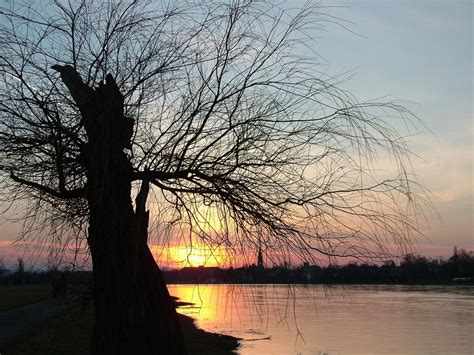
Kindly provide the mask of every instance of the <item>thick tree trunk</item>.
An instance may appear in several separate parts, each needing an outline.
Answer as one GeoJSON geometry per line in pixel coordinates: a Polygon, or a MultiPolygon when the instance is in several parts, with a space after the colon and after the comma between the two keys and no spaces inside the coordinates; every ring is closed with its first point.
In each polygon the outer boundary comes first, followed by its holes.
{"type": "Polygon", "coordinates": [[[109,75],[105,83],[94,89],[84,84],[75,70],[69,66],[55,66],[79,107],[88,138],[88,143],[82,149],[82,160],[87,172],[87,196],[90,215],[88,240],[92,256],[93,266],[95,310],[96,320],[91,349],[93,354],[185,354],[186,352],[177,314],[159,269],[147,245],[148,212],[144,209],[148,192],[148,183],[144,182],[136,200],[136,207],[134,211],[131,196],[131,162],[123,150],[129,148],[133,125],[133,120],[123,116],[123,98],[113,78],[109,75]]]}
{"type": "Polygon", "coordinates": [[[180,328],[175,310],[159,270],[148,248],[144,248],[129,256],[136,259],[135,265],[122,259],[126,257],[123,252],[110,253],[110,257],[97,261],[97,252],[94,258],[94,286],[96,321],[92,344],[92,354],[182,354],[186,353],[180,328]]]}

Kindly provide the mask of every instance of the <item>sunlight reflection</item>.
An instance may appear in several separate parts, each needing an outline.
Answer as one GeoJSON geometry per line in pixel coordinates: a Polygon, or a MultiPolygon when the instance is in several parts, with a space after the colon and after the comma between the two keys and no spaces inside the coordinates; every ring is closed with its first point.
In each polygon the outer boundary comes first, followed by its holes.
{"type": "Polygon", "coordinates": [[[219,286],[212,287],[201,285],[169,285],[168,287],[172,295],[178,297],[180,301],[192,303],[192,305],[185,306],[178,308],[179,312],[192,317],[200,322],[215,322],[217,318],[217,313],[222,311],[219,307],[219,300],[218,293],[215,292],[219,286]]]}
{"type": "Polygon", "coordinates": [[[239,353],[243,355],[282,354],[398,353],[402,354],[443,353],[468,353],[472,346],[473,319],[474,309],[474,287],[457,288],[440,286],[410,286],[364,285],[352,286],[294,285],[242,285],[226,284],[188,285],[168,285],[171,294],[186,302],[193,302],[193,305],[177,308],[179,312],[195,318],[199,327],[207,331],[220,333],[242,338],[239,353]]]}

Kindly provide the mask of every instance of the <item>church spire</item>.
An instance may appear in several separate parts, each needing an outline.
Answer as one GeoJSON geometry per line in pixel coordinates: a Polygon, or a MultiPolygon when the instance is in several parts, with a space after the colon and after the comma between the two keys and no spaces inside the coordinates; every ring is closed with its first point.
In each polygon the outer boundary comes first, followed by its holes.
{"type": "Polygon", "coordinates": [[[262,253],[261,244],[259,245],[257,265],[259,269],[263,269],[264,268],[263,261],[263,257],[262,253]]]}

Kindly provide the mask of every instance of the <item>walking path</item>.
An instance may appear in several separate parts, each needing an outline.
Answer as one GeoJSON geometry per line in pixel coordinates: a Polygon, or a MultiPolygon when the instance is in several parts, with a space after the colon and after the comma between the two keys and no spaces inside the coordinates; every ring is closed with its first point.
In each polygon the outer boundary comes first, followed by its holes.
{"type": "Polygon", "coordinates": [[[58,313],[64,306],[67,303],[74,299],[74,296],[70,296],[63,298],[46,300],[41,302],[27,305],[3,312],[0,312],[0,343],[4,343],[20,335],[24,334],[39,322],[46,320],[58,313]]]}

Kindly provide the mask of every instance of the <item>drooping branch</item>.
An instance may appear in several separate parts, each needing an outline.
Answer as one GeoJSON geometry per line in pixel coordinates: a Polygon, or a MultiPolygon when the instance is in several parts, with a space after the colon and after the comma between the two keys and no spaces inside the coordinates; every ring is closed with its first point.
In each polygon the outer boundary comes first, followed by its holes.
{"type": "Polygon", "coordinates": [[[48,186],[44,185],[31,181],[22,178],[17,176],[12,172],[9,177],[14,181],[20,184],[39,191],[42,193],[44,193],[56,198],[63,199],[70,199],[85,198],[85,189],[81,188],[73,190],[68,190],[64,188],[57,190],[53,189],[48,186]]]}

